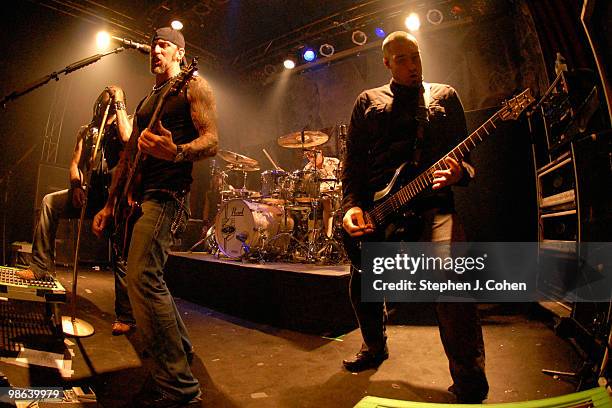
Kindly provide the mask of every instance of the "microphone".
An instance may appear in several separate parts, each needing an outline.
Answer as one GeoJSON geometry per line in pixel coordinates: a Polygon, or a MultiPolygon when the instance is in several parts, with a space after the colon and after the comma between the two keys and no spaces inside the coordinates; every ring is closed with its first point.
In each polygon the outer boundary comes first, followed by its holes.
{"type": "Polygon", "coordinates": [[[245,255],[249,253],[250,251],[250,247],[246,242],[246,241],[248,237],[248,233],[244,231],[241,232],[236,234],[236,239],[242,243],[241,245],[245,255]]]}
{"type": "Polygon", "coordinates": [[[150,45],[140,43],[133,41],[129,39],[117,37],[115,36],[111,36],[112,39],[120,43],[125,48],[129,48],[134,49],[144,54],[149,55],[151,50],[151,49],[150,45]]]}

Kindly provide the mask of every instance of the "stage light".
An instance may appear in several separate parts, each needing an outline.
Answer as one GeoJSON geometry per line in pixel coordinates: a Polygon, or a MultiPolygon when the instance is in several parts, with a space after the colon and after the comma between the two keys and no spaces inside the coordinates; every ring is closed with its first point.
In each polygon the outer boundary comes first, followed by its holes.
{"type": "Polygon", "coordinates": [[[352,37],[351,38],[353,43],[360,46],[366,44],[367,40],[367,36],[363,31],[357,30],[352,33],[352,37]]]}
{"type": "Polygon", "coordinates": [[[322,44],[319,49],[319,53],[325,57],[329,57],[333,55],[335,51],[335,49],[332,45],[325,43],[327,44],[322,44]]]}
{"type": "Polygon", "coordinates": [[[377,37],[382,38],[383,38],[387,35],[386,34],[383,28],[377,27],[374,31],[377,37]]]}
{"type": "Polygon", "coordinates": [[[306,48],[308,49],[305,49],[302,55],[303,59],[308,62],[311,62],[315,60],[316,58],[316,54],[314,50],[310,48],[306,48]]]}
{"type": "Polygon", "coordinates": [[[406,18],[405,23],[406,28],[410,31],[418,31],[420,27],[420,19],[417,13],[410,13],[408,17],[406,18]]]}
{"type": "Polygon", "coordinates": [[[111,37],[109,33],[105,31],[99,31],[96,36],[96,40],[97,48],[102,50],[104,49],[108,49],[108,48],[110,44],[111,37]]]}
{"type": "Polygon", "coordinates": [[[295,61],[292,61],[294,60],[287,58],[283,63],[283,64],[285,68],[290,70],[295,68],[295,61]]]}
{"type": "Polygon", "coordinates": [[[173,20],[171,23],[171,27],[176,30],[181,30],[183,27],[183,25],[181,21],[177,20],[173,20]]]}
{"type": "Polygon", "coordinates": [[[441,24],[444,18],[443,14],[440,10],[436,9],[429,9],[426,15],[426,18],[429,23],[433,25],[437,25],[441,24]]]}

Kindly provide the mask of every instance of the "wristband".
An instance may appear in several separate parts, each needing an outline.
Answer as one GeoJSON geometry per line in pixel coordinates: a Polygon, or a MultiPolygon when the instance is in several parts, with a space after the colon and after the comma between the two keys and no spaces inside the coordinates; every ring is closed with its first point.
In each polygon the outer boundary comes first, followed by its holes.
{"type": "Polygon", "coordinates": [[[72,189],[77,188],[82,188],[82,185],[80,180],[71,180],[70,183],[70,185],[72,189]]]}
{"type": "Polygon", "coordinates": [[[124,101],[116,101],[115,100],[114,105],[116,111],[121,110],[126,110],[126,106],[124,101]]]}

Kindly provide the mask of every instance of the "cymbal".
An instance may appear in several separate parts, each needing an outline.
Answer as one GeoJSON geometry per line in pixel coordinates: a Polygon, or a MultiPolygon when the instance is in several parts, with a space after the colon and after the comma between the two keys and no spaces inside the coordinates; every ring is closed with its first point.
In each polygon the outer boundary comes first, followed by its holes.
{"type": "Polygon", "coordinates": [[[277,141],[280,146],[288,148],[306,148],[318,146],[323,144],[328,141],[329,137],[328,135],[322,132],[318,131],[304,131],[304,140],[302,144],[302,132],[296,132],[287,134],[279,137],[277,141]]]}
{"type": "Polygon", "coordinates": [[[244,171],[248,172],[253,171],[259,171],[260,169],[259,165],[249,166],[250,165],[235,164],[231,163],[226,166],[226,169],[231,170],[240,171],[244,171]]]}
{"type": "Polygon", "coordinates": [[[243,165],[253,167],[255,167],[259,165],[258,161],[254,159],[248,157],[237,153],[225,150],[219,150],[217,153],[221,158],[228,162],[232,164],[239,165],[243,165]]]}

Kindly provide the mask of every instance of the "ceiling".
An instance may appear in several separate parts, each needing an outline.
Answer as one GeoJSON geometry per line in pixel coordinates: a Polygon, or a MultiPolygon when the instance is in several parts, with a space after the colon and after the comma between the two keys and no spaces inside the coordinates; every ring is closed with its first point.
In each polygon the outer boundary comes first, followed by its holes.
{"type": "Polygon", "coordinates": [[[250,75],[257,70],[262,71],[266,64],[279,64],[289,53],[297,54],[301,48],[310,43],[317,47],[326,41],[337,45],[341,40],[351,46],[351,33],[355,30],[370,27],[369,35],[375,38],[372,30],[374,26],[383,26],[393,19],[401,18],[411,9],[427,9],[434,6],[448,10],[457,5],[475,10],[480,9],[481,14],[485,14],[485,8],[499,0],[283,0],[102,0],[86,0],[78,2],[71,0],[28,0],[37,5],[60,12],[95,25],[105,25],[113,31],[113,35],[123,36],[137,41],[147,41],[153,28],[164,26],[174,19],[180,19],[184,25],[188,56],[200,55],[202,63],[213,69],[228,70],[250,75]]]}
{"type": "Polygon", "coordinates": [[[213,65],[218,64],[236,63],[243,54],[254,48],[263,46],[275,39],[325,17],[339,13],[352,6],[362,3],[381,3],[381,0],[369,1],[341,0],[325,1],[291,0],[165,0],[161,1],[143,0],[90,0],[79,2],[67,0],[29,0],[34,3],[94,24],[109,24],[115,32],[142,41],[148,38],[153,28],[168,25],[172,19],[177,18],[183,22],[188,48],[195,53],[203,54],[213,65]]]}

